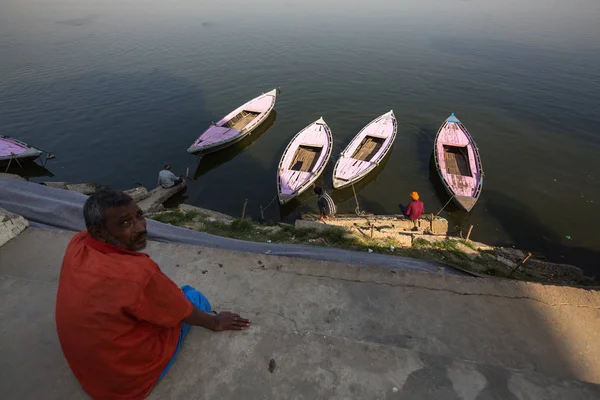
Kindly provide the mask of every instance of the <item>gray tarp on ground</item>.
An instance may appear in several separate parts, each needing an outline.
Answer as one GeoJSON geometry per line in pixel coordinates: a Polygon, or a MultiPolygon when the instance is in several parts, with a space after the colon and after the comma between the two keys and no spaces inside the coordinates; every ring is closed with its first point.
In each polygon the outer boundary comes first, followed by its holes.
{"type": "MultiPolygon", "coordinates": [[[[148,219],[148,235],[151,240],[216,248],[244,252],[259,253],[345,263],[357,265],[375,265],[389,268],[419,270],[429,272],[440,272],[439,267],[445,267],[446,274],[465,274],[439,263],[410,258],[316,246],[250,242],[222,237],[169,225],[148,219]]],[[[74,231],[79,231],[85,228],[82,212],[82,208],[87,196],[71,191],[49,187],[21,180],[0,178],[0,207],[24,217],[33,223],[74,231]]]]}

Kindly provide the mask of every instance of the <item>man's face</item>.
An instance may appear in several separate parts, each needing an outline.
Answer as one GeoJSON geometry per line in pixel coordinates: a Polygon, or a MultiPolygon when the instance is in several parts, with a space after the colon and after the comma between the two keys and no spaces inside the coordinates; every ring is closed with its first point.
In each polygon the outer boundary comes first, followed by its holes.
{"type": "Polygon", "coordinates": [[[105,210],[105,215],[106,219],[104,228],[94,228],[93,235],[102,239],[108,243],[121,248],[132,251],[138,251],[146,248],[147,238],[146,222],[141,210],[134,202],[127,205],[116,207],[110,207],[105,210]]]}

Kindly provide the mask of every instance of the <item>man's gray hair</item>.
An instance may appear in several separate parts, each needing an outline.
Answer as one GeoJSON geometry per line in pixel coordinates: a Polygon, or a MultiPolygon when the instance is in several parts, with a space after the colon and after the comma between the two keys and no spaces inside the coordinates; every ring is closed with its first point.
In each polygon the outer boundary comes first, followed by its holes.
{"type": "Polygon", "coordinates": [[[130,204],[134,201],[130,196],[121,191],[107,189],[103,189],[91,195],[86,201],[83,208],[83,213],[87,230],[94,226],[97,227],[104,227],[106,220],[106,216],[105,209],[111,207],[117,207],[130,204]]]}

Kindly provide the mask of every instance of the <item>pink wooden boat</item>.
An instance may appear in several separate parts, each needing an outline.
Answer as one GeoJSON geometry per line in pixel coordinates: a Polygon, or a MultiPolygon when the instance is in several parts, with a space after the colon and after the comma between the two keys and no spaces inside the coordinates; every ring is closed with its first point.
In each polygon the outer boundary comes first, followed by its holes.
{"type": "Polygon", "coordinates": [[[341,189],[356,183],[377,167],[381,161],[388,153],[391,148],[396,136],[397,130],[397,121],[392,109],[387,113],[380,116],[368,124],[357,134],[343,151],[334,168],[333,175],[333,185],[335,189],[341,189]]]}
{"type": "Polygon", "coordinates": [[[331,131],[325,122],[322,117],[298,133],[297,133],[286,148],[279,163],[277,181],[279,203],[284,204],[290,201],[303,192],[310,188],[323,171],[331,155],[333,141],[331,131]]]}
{"type": "Polygon", "coordinates": [[[0,135],[0,165],[4,165],[19,166],[24,163],[33,161],[40,157],[43,152],[25,143],[10,137],[0,135]]]}
{"type": "Polygon", "coordinates": [[[228,114],[219,121],[213,124],[203,133],[198,138],[188,149],[188,153],[201,155],[210,153],[224,148],[238,142],[247,136],[263,122],[265,121],[273,109],[275,104],[277,93],[277,88],[251,100],[228,114]]]}
{"type": "Polygon", "coordinates": [[[437,133],[434,145],[434,156],[437,170],[447,191],[458,205],[465,211],[469,212],[478,200],[481,193],[483,182],[483,173],[479,150],[467,130],[455,115],[451,114],[449,118],[444,122],[437,133]]]}

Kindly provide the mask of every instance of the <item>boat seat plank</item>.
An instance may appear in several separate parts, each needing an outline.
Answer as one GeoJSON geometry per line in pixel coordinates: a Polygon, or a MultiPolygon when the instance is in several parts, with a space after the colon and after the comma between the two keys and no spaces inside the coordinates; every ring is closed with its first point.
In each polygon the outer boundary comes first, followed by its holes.
{"type": "Polygon", "coordinates": [[[385,141],[385,139],[374,137],[369,135],[364,138],[363,141],[351,158],[363,161],[370,161],[379,151],[383,145],[385,141]]]}
{"type": "Polygon", "coordinates": [[[448,145],[444,145],[444,155],[446,163],[446,169],[449,174],[456,175],[472,177],[471,167],[469,166],[468,151],[466,147],[452,146],[448,145]]]}
{"type": "Polygon", "coordinates": [[[313,146],[300,145],[297,149],[290,165],[289,169],[295,171],[308,172],[312,171],[320,155],[323,148],[322,146],[317,147],[313,146]]]}
{"type": "Polygon", "coordinates": [[[241,112],[230,119],[230,120],[223,124],[223,126],[240,131],[242,130],[256,118],[260,115],[260,113],[246,110],[242,110],[241,112]]]}

